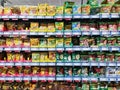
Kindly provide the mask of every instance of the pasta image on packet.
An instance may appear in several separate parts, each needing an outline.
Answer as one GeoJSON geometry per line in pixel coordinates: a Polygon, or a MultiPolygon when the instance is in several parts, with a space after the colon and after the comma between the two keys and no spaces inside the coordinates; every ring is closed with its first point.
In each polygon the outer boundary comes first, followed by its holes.
{"type": "Polygon", "coordinates": [[[37,22],[31,22],[30,25],[30,31],[35,32],[37,32],[39,29],[39,23],[37,22]]]}
{"type": "Polygon", "coordinates": [[[73,7],[73,11],[72,9],[74,15],[81,14],[81,5],[74,5],[73,7]]]}
{"type": "Polygon", "coordinates": [[[30,6],[29,9],[29,15],[38,15],[38,6],[30,6]]]}
{"type": "Polygon", "coordinates": [[[56,9],[56,15],[63,15],[63,13],[64,7],[62,6],[57,6],[56,9]]]}
{"type": "Polygon", "coordinates": [[[48,4],[38,4],[38,15],[42,16],[46,16],[47,14],[47,8],[48,4]]]}
{"type": "Polygon", "coordinates": [[[64,39],[62,38],[56,38],[56,47],[63,47],[64,45],[64,39]]]}
{"type": "Polygon", "coordinates": [[[56,52],[51,52],[50,50],[48,57],[48,62],[56,62],[56,52]]]}
{"type": "Polygon", "coordinates": [[[34,53],[36,52],[32,53],[32,62],[40,62],[40,53],[34,53]]]}
{"type": "Polygon", "coordinates": [[[48,39],[48,48],[52,48],[56,47],[56,39],[52,37],[51,37],[49,38],[48,39]]]}
{"type": "Polygon", "coordinates": [[[46,52],[41,52],[40,55],[40,62],[48,62],[48,53],[46,52]]]}
{"type": "Polygon", "coordinates": [[[39,47],[39,39],[37,38],[30,38],[30,43],[31,47],[39,47]]]}
{"type": "Polygon", "coordinates": [[[63,31],[64,29],[64,22],[55,22],[55,27],[56,31],[63,31]]]}
{"type": "Polygon", "coordinates": [[[29,15],[30,10],[29,9],[30,6],[25,5],[21,5],[20,7],[21,15],[29,15]]]}
{"type": "Polygon", "coordinates": [[[56,13],[56,6],[52,5],[48,5],[47,8],[47,16],[54,16],[56,13]]]}
{"type": "Polygon", "coordinates": [[[47,47],[47,38],[40,38],[40,42],[39,46],[42,47],[47,47]]]}
{"type": "Polygon", "coordinates": [[[47,32],[55,32],[55,24],[53,23],[48,23],[48,27],[47,32]]]}

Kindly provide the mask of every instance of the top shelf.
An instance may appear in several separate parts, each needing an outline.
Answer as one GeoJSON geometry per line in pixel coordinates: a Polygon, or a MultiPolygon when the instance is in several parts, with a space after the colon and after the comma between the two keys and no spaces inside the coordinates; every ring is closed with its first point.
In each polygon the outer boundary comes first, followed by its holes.
{"type": "Polygon", "coordinates": [[[106,19],[104,18],[109,19],[116,18],[120,18],[120,14],[116,13],[107,14],[103,13],[104,14],[90,15],[62,15],[48,16],[41,16],[27,15],[2,15],[1,14],[0,19],[59,19],[57,20],[62,19],[66,19],[64,20],[69,19],[106,19]]]}

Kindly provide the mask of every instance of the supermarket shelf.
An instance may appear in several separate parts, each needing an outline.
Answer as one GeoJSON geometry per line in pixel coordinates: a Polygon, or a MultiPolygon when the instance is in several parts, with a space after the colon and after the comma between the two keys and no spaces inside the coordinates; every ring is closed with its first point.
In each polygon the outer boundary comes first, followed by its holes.
{"type": "Polygon", "coordinates": [[[116,51],[120,51],[120,47],[116,46],[110,46],[106,47],[108,46],[94,47],[87,47],[79,46],[77,47],[63,47],[49,48],[44,48],[40,47],[42,48],[36,47],[0,47],[0,51],[92,51],[90,52],[95,51],[111,51],[109,52],[116,51]]]}
{"type": "Polygon", "coordinates": [[[76,36],[81,35],[83,36],[84,35],[92,35],[90,36],[97,35],[101,35],[99,36],[108,35],[112,35],[110,36],[115,35],[120,35],[120,31],[107,31],[109,30],[103,31],[98,30],[92,31],[88,30],[86,31],[76,30],[72,30],[65,32],[67,31],[59,32],[55,31],[57,32],[46,32],[48,33],[44,32],[32,32],[23,30],[23,31],[18,32],[20,31],[2,31],[1,30],[0,35],[6,36],[10,36],[8,35],[14,36],[19,35],[17,36],[21,35],[25,35],[36,36],[44,35],[42,36],[52,36],[50,35],[56,36],[60,36],[58,35],[63,36],[68,36],[66,35],[71,36],[73,36],[78,35],[76,36]]]}
{"type": "Polygon", "coordinates": [[[88,77],[74,76],[75,77],[69,76],[65,77],[61,76],[45,76],[47,77],[43,76],[45,77],[37,76],[0,76],[0,81],[39,81],[37,80],[44,81],[56,81],[54,80],[61,81],[79,81],[80,83],[80,81],[84,82],[88,81],[86,82],[91,82],[104,81],[111,82],[112,81],[116,82],[120,81],[120,77],[88,77]]]}
{"type": "Polygon", "coordinates": [[[105,61],[101,62],[92,61],[90,62],[83,62],[85,61],[81,62],[82,61],[76,62],[25,62],[23,61],[19,62],[21,61],[17,62],[12,61],[14,62],[9,62],[5,61],[7,62],[3,61],[0,61],[0,66],[91,66],[89,67],[94,66],[98,66],[98,67],[102,66],[106,66],[110,67],[108,66],[120,67],[120,62],[111,62],[107,61],[109,62],[103,62],[105,61]]]}
{"type": "Polygon", "coordinates": [[[41,16],[27,15],[11,15],[7,16],[9,15],[4,15],[0,16],[0,19],[83,19],[96,18],[100,19],[104,18],[102,19],[107,18],[111,18],[109,19],[114,18],[120,18],[120,15],[117,13],[105,14],[107,13],[103,14],[105,13],[101,14],[93,15],[81,15],[83,14],[79,15],[66,15],[52,16],[41,16]]]}

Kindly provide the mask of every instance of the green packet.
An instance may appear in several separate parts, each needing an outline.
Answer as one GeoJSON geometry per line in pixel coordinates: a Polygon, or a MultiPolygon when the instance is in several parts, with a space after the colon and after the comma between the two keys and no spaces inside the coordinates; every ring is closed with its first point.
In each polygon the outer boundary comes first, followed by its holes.
{"type": "Polygon", "coordinates": [[[96,62],[97,61],[104,61],[105,57],[105,53],[103,52],[97,52],[96,62]]]}
{"type": "Polygon", "coordinates": [[[90,87],[89,84],[85,83],[87,84],[82,84],[82,90],[90,90],[89,87],[90,87]]]}
{"type": "Polygon", "coordinates": [[[82,71],[80,67],[74,67],[73,70],[73,76],[80,76],[81,75],[81,71],[82,71]]]}
{"type": "Polygon", "coordinates": [[[81,6],[81,13],[87,15],[91,14],[90,13],[90,5],[89,4],[85,4],[81,6]]]}
{"type": "Polygon", "coordinates": [[[116,53],[115,55],[115,59],[116,61],[120,61],[120,53],[116,53]]]}
{"type": "Polygon", "coordinates": [[[64,54],[64,61],[67,62],[72,62],[72,55],[66,52],[64,54]]]}
{"type": "Polygon", "coordinates": [[[64,68],[62,67],[57,67],[57,75],[55,76],[64,76],[64,68]]]}
{"type": "Polygon", "coordinates": [[[106,53],[106,56],[105,61],[107,61],[111,62],[115,61],[115,57],[114,53],[106,53]]]}
{"type": "Polygon", "coordinates": [[[56,53],[56,56],[57,62],[63,62],[64,60],[64,54],[62,53],[56,53]]]}
{"type": "Polygon", "coordinates": [[[89,45],[89,41],[88,37],[80,37],[80,46],[84,46],[88,47],[89,45]]]}
{"type": "Polygon", "coordinates": [[[95,52],[90,52],[88,53],[89,57],[88,60],[91,61],[95,61],[96,57],[95,59],[95,52]]]}
{"type": "Polygon", "coordinates": [[[108,37],[107,40],[107,45],[110,46],[115,46],[116,44],[116,40],[117,42],[116,38],[114,38],[108,37]]]}
{"type": "Polygon", "coordinates": [[[102,4],[100,9],[100,13],[110,13],[111,11],[112,5],[110,4],[102,4]]]}
{"type": "Polygon", "coordinates": [[[73,15],[77,15],[81,14],[81,5],[74,5],[72,9],[73,9],[72,13],[73,11],[73,15]]]}
{"type": "Polygon", "coordinates": [[[96,14],[100,13],[100,6],[91,6],[90,11],[91,16],[92,15],[96,15],[96,14]]]}
{"type": "Polygon", "coordinates": [[[75,2],[66,1],[65,3],[64,1],[64,7],[67,8],[72,8],[75,3],[75,2]]]}
{"type": "Polygon", "coordinates": [[[72,55],[72,60],[75,62],[79,62],[80,60],[80,53],[78,52],[73,52],[72,55]]]}
{"type": "Polygon", "coordinates": [[[87,4],[90,4],[92,6],[98,6],[98,0],[88,0],[87,4]]]}

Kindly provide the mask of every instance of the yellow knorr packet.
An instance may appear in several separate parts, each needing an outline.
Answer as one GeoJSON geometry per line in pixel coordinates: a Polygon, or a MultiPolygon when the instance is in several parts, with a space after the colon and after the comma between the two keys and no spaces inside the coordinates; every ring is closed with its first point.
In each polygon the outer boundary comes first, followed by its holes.
{"type": "Polygon", "coordinates": [[[35,31],[39,31],[39,23],[37,22],[31,22],[30,25],[30,31],[37,32],[35,31]]]}
{"type": "Polygon", "coordinates": [[[63,6],[59,6],[57,7],[56,8],[56,15],[62,15],[63,13],[64,7],[63,6]]]}
{"type": "Polygon", "coordinates": [[[4,15],[11,15],[11,7],[4,7],[4,15]]]}
{"type": "Polygon", "coordinates": [[[48,23],[48,28],[47,32],[55,32],[55,24],[53,23],[48,23]]]}
{"type": "Polygon", "coordinates": [[[47,9],[47,4],[38,4],[38,15],[42,16],[46,16],[47,12],[46,7],[47,9]]]}
{"type": "Polygon", "coordinates": [[[47,32],[47,23],[41,23],[39,28],[39,32],[47,32]]]}
{"type": "Polygon", "coordinates": [[[20,6],[21,14],[22,15],[29,15],[30,9],[29,11],[29,6],[20,6]]]}
{"type": "Polygon", "coordinates": [[[30,6],[29,8],[30,12],[29,10],[29,15],[37,15],[38,13],[38,6],[30,6]]]}
{"type": "Polygon", "coordinates": [[[47,8],[47,16],[54,16],[56,13],[56,6],[52,5],[48,5],[47,8]]]}

